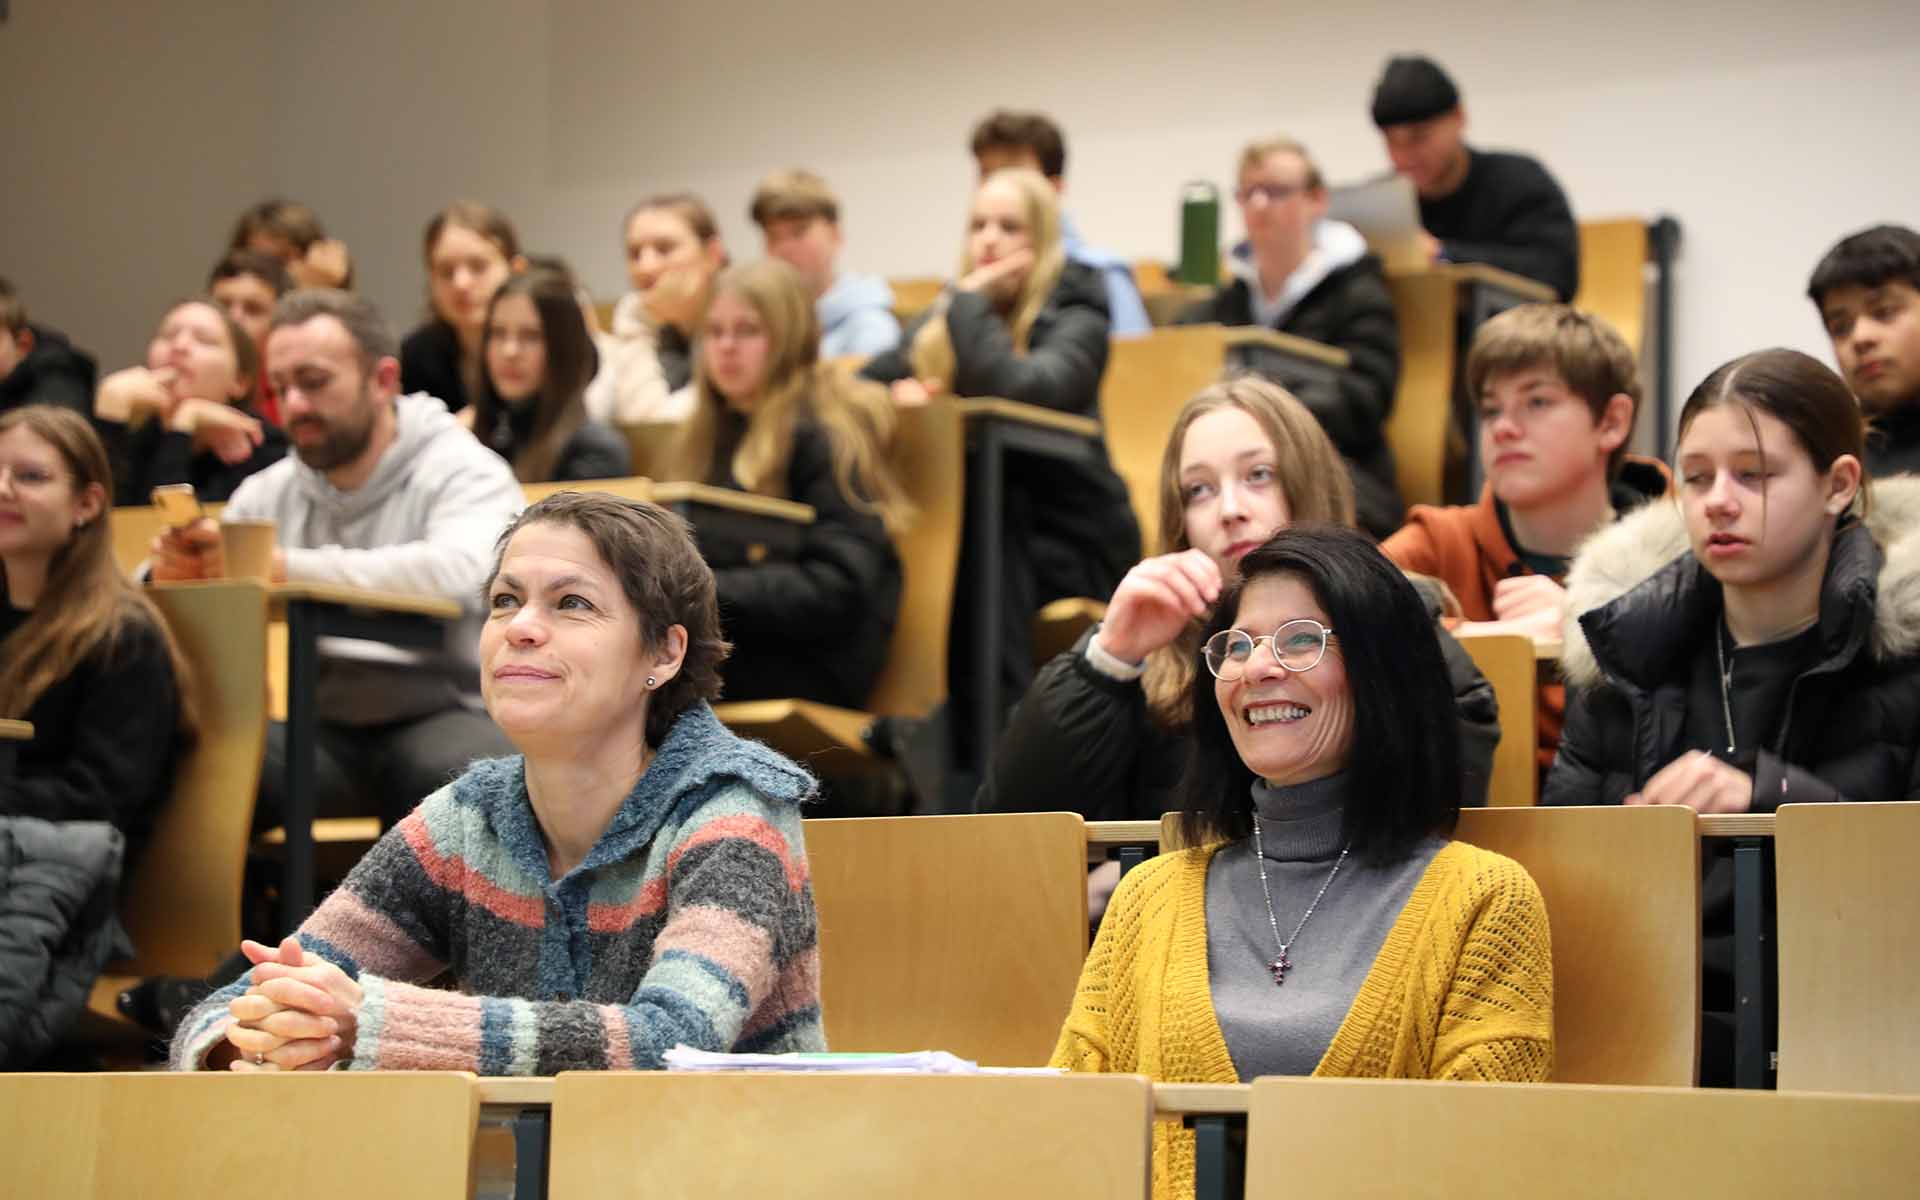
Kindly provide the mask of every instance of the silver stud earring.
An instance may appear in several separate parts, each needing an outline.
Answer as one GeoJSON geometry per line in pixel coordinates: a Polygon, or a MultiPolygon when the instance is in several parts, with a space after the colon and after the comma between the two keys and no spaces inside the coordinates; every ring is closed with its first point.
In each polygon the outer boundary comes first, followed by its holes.
{"type": "Polygon", "coordinates": [[[654,689],[656,686],[656,677],[649,675],[645,681],[645,687],[650,690],[654,689]]]}

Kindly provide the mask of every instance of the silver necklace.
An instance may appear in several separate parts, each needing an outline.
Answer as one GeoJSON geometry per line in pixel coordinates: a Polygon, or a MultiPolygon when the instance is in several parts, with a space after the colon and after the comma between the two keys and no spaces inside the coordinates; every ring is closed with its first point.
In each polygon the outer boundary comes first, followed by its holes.
{"type": "Polygon", "coordinates": [[[1727,740],[1727,752],[1730,757],[1736,753],[1736,742],[1731,714],[1730,699],[1731,666],[1728,662],[1725,651],[1725,641],[1729,635],[1723,619],[1722,628],[1716,631],[1716,649],[1720,679],[1720,689],[1727,740]]]}
{"type": "Polygon", "coordinates": [[[1259,815],[1254,813],[1254,836],[1257,866],[1269,920],[1279,951],[1277,956],[1265,964],[1277,987],[1284,984],[1285,975],[1294,965],[1289,956],[1289,951],[1342,867],[1350,849],[1350,843],[1342,849],[1332,870],[1289,937],[1281,939],[1266,870],[1261,837],[1261,823],[1259,815]]]}

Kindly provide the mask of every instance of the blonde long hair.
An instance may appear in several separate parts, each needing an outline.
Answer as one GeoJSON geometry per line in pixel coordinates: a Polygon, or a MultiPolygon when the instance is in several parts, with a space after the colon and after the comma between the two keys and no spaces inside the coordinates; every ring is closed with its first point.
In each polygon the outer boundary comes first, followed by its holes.
{"type": "MultiPolygon", "coordinates": [[[[974,194],[997,182],[1013,185],[1021,195],[1024,218],[1031,235],[1034,262],[1008,316],[1015,351],[1026,354],[1034,322],[1058,283],[1066,261],[1062,238],[1058,197],[1051,183],[1039,172],[1027,167],[1011,167],[993,171],[974,194]]],[[[952,385],[956,363],[943,297],[936,310],[915,335],[910,346],[910,359],[915,375],[922,379],[940,379],[952,385]]],[[[964,277],[975,268],[969,247],[970,239],[964,239],[958,277],[964,277]]]]}
{"type": "MultiPolygon", "coordinates": [[[[1253,375],[1233,375],[1208,386],[1188,401],[1177,414],[1163,456],[1160,474],[1160,546],[1169,554],[1190,548],[1181,483],[1181,462],[1187,431],[1197,419],[1224,408],[1237,408],[1251,416],[1275,449],[1274,469],[1286,503],[1289,523],[1324,522],[1350,527],[1356,523],[1352,482],[1341,457],[1318,422],[1300,401],[1275,383],[1253,375]]],[[[1183,728],[1191,718],[1185,710],[1198,664],[1202,620],[1194,620],[1171,644],[1149,655],[1142,682],[1150,715],[1163,727],[1183,728]]]]}
{"type": "MultiPolygon", "coordinates": [[[[903,530],[911,517],[911,506],[887,459],[896,426],[895,412],[888,390],[818,361],[820,333],[813,305],[797,275],[786,263],[771,259],[723,271],[713,282],[708,306],[722,294],[734,294],[755,309],[765,326],[770,348],[766,381],[748,413],[746,430],[729,463],[734,478],[746,492],[787,499],[787,478],[795,424],[805,418],[816,422],[828,439],[836,485],[852,506],[879,516],[893,534],[903,530]]],[[[695,343],[696,408],[677,447],[672,476],[681,479],[707,481],[714,472],[719,423],[729,401],[715,389],[706,367],[703,344],[695,343]]]]}
{"type": "Polygon", "coordinates": [[[71,411],[46,405],[31,405],[0,416],[0,434],[22,427],[57,449],[77,494],[99,484],[103,492],[101,514],[77,528],[50,558],[45,587],[27,619],[0,644],[0,718],[21,719],[44,693],[98,652],[112,649],[131,624],[144,621],[158,630],[167,647],[179,695],[179,732],[190,735],[194,724],[189,670],[162,616],[142,592],[119,571],[113,556],[107,515],[113,488],[106,450],[86,419],[71,411]]]}

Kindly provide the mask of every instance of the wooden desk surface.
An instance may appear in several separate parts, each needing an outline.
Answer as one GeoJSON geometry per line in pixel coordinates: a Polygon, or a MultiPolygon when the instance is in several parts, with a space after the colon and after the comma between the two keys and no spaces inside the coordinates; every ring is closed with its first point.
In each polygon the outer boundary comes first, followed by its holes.
{"type": "Polygon", "coordinates": [[[813,507],[807,504],[693,482],[658,482],[652,486],[652,499],[662,506],[680,503],[690,503],[803,524],[813,524],[817,515],[813,507]]]}
{"type": "Polygon", "coordinates": [[[1461,284],[1488,284],[1537,302],[1552,302],[1558,298],[1552,287],[1538,281],[1483,263],[1447,263],[1437,268],[1461,284]]]}
{"type": "Polygon", "coordinates": [[[1697,817],[1699,832],[1702,837],[1774,836],[1776,817],[1774,813],[1744,813],[1740,814],[1702,814],[1697,817]]]}
{"type": "Polygon", "coordinates": [[[1018,422],[1091,438],[1100,436],[1100,424],[1094,419],[1057,411],[1038,406],[1001,399],[973,399],[959,401],[958,406],[963,418],[969,420],[990,417],[1018,422]]]}
{"type": "Polygon", "coordinates": [[[29,722],[17,720],[0,720],[0,740],[8,740],[29,741],[34,737],[34,726],[29,722]]]}
{"type": "Polygon", "coordinates": [[[1227,347],[1255,346],[1266,347],[1280,352],[1342,368],[1349,366],[1351,361],[1350,355],[1342,349],[1291,334],[1255,326],[1242,327],[1234,326],[1225,329],[1227,347]]]}
{"type": "Polygon", "coordinates": [[[1220,1084],[1154,1083],[1152,1089],[1156,1114],[1162,1116],[1245,1114],[1248,1110],[1251,1084],[1220,1084]]]}
{"type": "Polygon", "coordinates": [[[270,598],[277,602],[304,600],[393,613],[421,615],[451,621],[459,618],[464,610],[459,604],[443,597],[402,594],[331,584],[305,582],[272,585],[269,589],[270,598]]]}
{"type": "Polygon", "coordinates": [[[510,1076],[506,1077],[478,1077],[475,1082],[475,1089],[480,1105],[519,1105],[528,1106],[551,1105],[555,1079],[550,1076],[535,1076],[525,1077],[510,1076]]]}

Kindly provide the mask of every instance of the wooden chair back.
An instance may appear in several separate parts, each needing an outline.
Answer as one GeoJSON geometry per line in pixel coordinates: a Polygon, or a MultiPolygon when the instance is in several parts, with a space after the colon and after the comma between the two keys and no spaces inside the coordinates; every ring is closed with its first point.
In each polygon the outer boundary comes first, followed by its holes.
{"type": "Polygon", "coordinates": [[[905,277],[888,280],[893,296],[892,310],[903,328],[932,306],[948,282],[944,277],[905,277]]]}
{"type": "Polygon", "coordinates": [[[1496,693],[1501,737],[1495,752],[1487,800],[1488,807],[1523,807],[1536,805],[1539,775],[1537,755],[1538,666],[1532,639],[1516,635],[1460,637],[1460,641],[1496,693]]]}
{"type": "Polygon", "coordinates": [[[618,426],[628,443],[632,470],[635,477],[658,480],[675,477],[681,437],[685,436],[687,423],[683,421],[648,421],[618,426]]]}
{"type": "Polygon", "coordinates": [[[1851,1097],[1704,1089],[1269,1077],[1250,1086],[1246,1200],[1320,1196],[1417,1200],[1462,1195],[1544,1195],[1584,1200],[1632,1196],[1679,1196],[1731,1200],[1786,1196],[1879,1197],[1911,1193],[1920,1169],[1920,1098],[1851,1097]]]}
{"type": "MultiPolygon", "coordinates": [[[[116,564],[124,574],[131,575],[148,557],[152,540],[166,528],[166,520],[158,508],[151,505],[124,505],[110,508],[108,517],[116,564]]],[[[217,520],[224,507],[224,502],[204,505],[206,513],[217,520]]]]}
{"type": "Polygon", "coordinates": [[[1779,808],[1775,832],[1779,1002],[1777,1082],[1781,1089],[1920,1094],[1920,957],[1913,952],[1914,932],[1920,929],[1920,890],[1914,886],[1913,864],[1920,855],[1920,802],[1792,804],[1779,808]]]}
{"type": "Polygon", "coordinates": [[[947,696],[948,637],[963,530],[965,479],[965,432],[959,408],[950,401],[936,401],[922,407],[901,410],[890,459],[916,511],[910,526],[894,540],[903,570],[902,598],[887,659],[869,699],[869,711],[879,715],[924,716],[947,696]]]}
{"type": "Polygon", "coordinates": [[[1507,856],[1523,865],[1543,892],[1554,949],[1555,1082],[1691,1086],[1697,1079],[1700,1011],[1699,842],[1693,811],[1677,807],[1491,808],[1462,811],[1456,837],[1507,856]]]}
{"type": "Polygon", "coordinates": [[[522,484],[525,502],[529,507],[561,491],[571,491],[603,493],[630,500],[651,500],[653,496],[653,481],[648,477],[637,476],[623,478],[557,482],[530,483],[522,484]]]}
{"type": "Polygon", "coordinates": [[[988,1066],[1039,1066],[1048,1061],[1071,1003],[1087,947],[1085,826],[1075,814],[1045,813],[808,820],[804,830],[818,919],[823,1008],[828,1044],[837,1051],[945,1050],[988,1066]]]}
{"type": "Polygon", "coordinates": [[[1444,483],[1457,358],[1457,284],[1440,271],[1388,276],[1399,328],[1402,365],[1393,407],[1386,424],[1386,436],[1395,459],[1396,479],[1405,504],[1444,504],[1444,483]]]}
{"type": "Polygon", "coordinates": [[[1146,555],[1160,554],[1160,470],[1168,439],[1179,411],[1194,395],[1220,377],[1227,354],[1227,332],[1218,324],[1157,328],[1145,336],[1112,341],[1100,396],[1103,431],[1113,465],[1125,483],[1140,527],[1146,555]]]}
{"type": "Polygon", "coordinates": [[[1631,217],[1580,222],[1579,229],[1580,259],[1580,287],[1572,303],[1578,308],[1603,318],[1618,331],[1637,360],[1643,352],[1647,304],[1646,268],[1649,255],[1649,239],[1646,221],[1631,217]]]}
{"type": "Polygon", "coordinates": [[[479,1107],[473,1076],[451,1073],[397,1072],[301,1073],[236,1076],[224,1073],[32,1074],[0,1076],[0,1143],[7,1145],[7,1195],[89,1200],[139,1196],[160,1200],[238,1193],[269,1180],[276,1200],[333,1200],[345,1196],[467,1196],[471,1190],[471,1160],[479,1107]]]}
{"type": "Polygon", "coordinates": [[[550,1194],[553,1200],[760,1195],[799,1198],[911,1196],[919,1200],[968,1200],[985,1196],[1045,1200],[1147,1197],[1152,1090],[1144,1077],[1119,1075],[1036,1077],[896,1075],[790,1075],[730,1073],[572,1073],[559,1075],[553,1089],[550,1194]]]}
{"type": "Polygon", "coordinates": [[[172,797],[157,819],[143,857],[122,892],[121,917],[137,949],[132,968],[140,975],[204,976],[237,947],[241,929],[242,886],[267,729],[267,589],[255,581],[160,585],[149,590],[189,664],[200,726],[194,746],[177,762],[172,797]]]}

